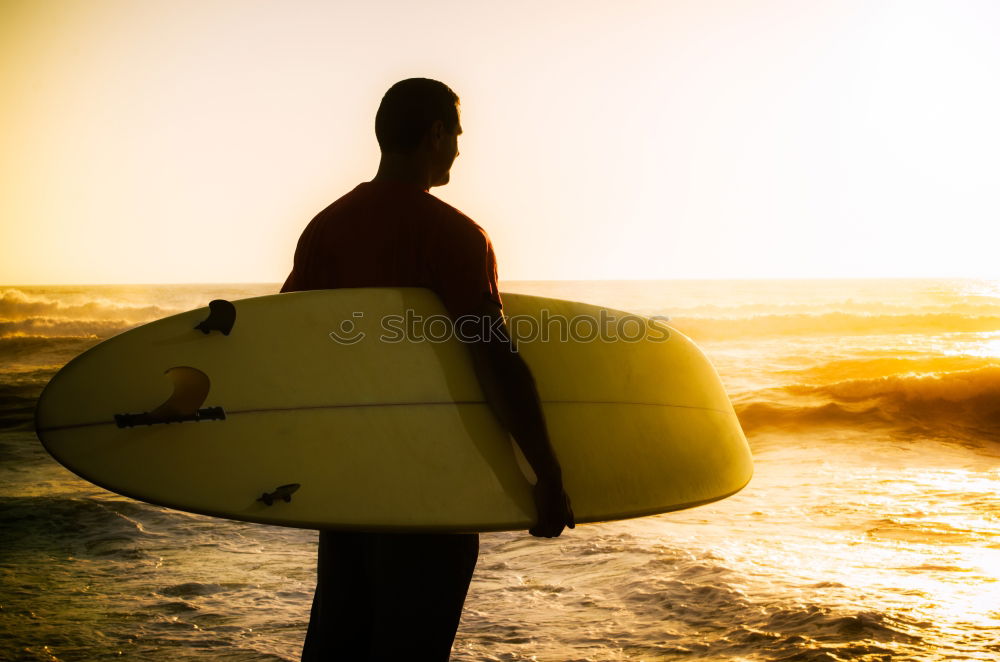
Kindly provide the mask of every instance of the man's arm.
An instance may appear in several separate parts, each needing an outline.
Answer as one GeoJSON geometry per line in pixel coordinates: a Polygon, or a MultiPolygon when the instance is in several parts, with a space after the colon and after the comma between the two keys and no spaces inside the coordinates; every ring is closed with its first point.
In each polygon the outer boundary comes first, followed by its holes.
{"type": "Polygon", "coordinates": [[[538,478],[533,492],[539,521],[528,531],[533,535],[541,537],[558,537],[565,527],[574,528],[575,524],[568,496],[563,489],[561,468],[549,441],[537,389],[529,368],[520,355],[515,351],[501,313],[494,303],[484,302],[483,308],[475,315],[485,320],[480,329],[502,330],[502,335],[488,334],[469,342],[477,375],[487,400],[497,417],[514,438],[538,478]]]}

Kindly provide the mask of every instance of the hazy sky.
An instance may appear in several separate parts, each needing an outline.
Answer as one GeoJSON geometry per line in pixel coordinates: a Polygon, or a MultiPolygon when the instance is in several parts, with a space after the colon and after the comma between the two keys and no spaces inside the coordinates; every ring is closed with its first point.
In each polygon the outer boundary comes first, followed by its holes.
{"type": "Polygon", "coordinates": [[[281,281],[287,274],[297,236],[314,213],[374,173],[378,157],[372,122],[381,94],[395,80],[420,75],[445,80],[462,98],[464,135],[450,185],[432,191],[481,223],[494,238],[503,279],[939,276],[1000,277],[1000,2],[981,0],[551,2],[79,1],[0,1],[0,284],[56,283],[281,281]]]}

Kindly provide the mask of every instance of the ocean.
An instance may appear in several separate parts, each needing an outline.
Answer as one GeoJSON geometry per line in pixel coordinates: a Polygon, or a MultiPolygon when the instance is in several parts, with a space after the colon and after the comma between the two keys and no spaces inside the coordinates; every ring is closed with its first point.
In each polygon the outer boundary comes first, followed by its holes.
{"type": "MultiPolygon", "coordinates": [[[[715,504],[659,516],[579,527],[554,540],[535,539],[522,532],[483,534],[480,557],[453,652],[453,660],[567,662],[693,660],[1000,660],[1000,281],[920,280],[506,282],[504,290],[585,301],[643,314],[670,316],[670,324],[699,343],[721,374],[754,452],[756,476],[741,493],[715,504]]],[[[0,660],[297,661],[308,618],[315,573],[316,532],[214,519],[156,507],[109,493],[74,476],[49,457],[32,432],[33,405],[46,381],[74,355],[122,330],[221,298],[240,298],[277,292],[278,285],[0,286],[0,660]]]]}

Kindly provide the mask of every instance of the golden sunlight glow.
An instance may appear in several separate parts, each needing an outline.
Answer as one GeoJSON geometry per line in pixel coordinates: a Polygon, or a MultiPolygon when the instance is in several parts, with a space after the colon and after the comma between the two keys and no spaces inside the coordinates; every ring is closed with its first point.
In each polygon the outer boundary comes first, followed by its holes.
{"type": "Polygon", "coordinates": [[[1000,89],[993,83],[1000,63],[1000,5],[984,0],[957,3],[925,0],[904,3],[695,0],[629,2],[383,3],[103,1],[8,0],[0,5],[0,133],[0,283],[279,281],[286,275],[297,234],[314,213],[373,173],[378,158],[372,119],[382,92],[399,78],[421,75],[445,80],[462,96],[464,136],[450,186],[434,191],[484,225],[494,238],[505,279],[964,276],[996,276],[1000,205],[995,189],[1000,176],[1000,89]]]}

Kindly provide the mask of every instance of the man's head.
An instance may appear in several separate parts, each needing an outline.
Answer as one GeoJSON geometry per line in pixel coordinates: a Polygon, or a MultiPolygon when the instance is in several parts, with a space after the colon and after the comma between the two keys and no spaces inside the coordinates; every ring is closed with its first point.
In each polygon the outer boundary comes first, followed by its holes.
{"type": "Polygon", "coordinates": [[[430,170],[432,187],[448,183],[451,165],[458,154],[457,137],[461,132],[459,113],[459,98],[448,86],[438,81],[422,78],[412,78],[395,83],[384,95],[376,115],[375,124],[376,136],[383,155],[390,155],[414,158],[424,161],[430,170]]]}

